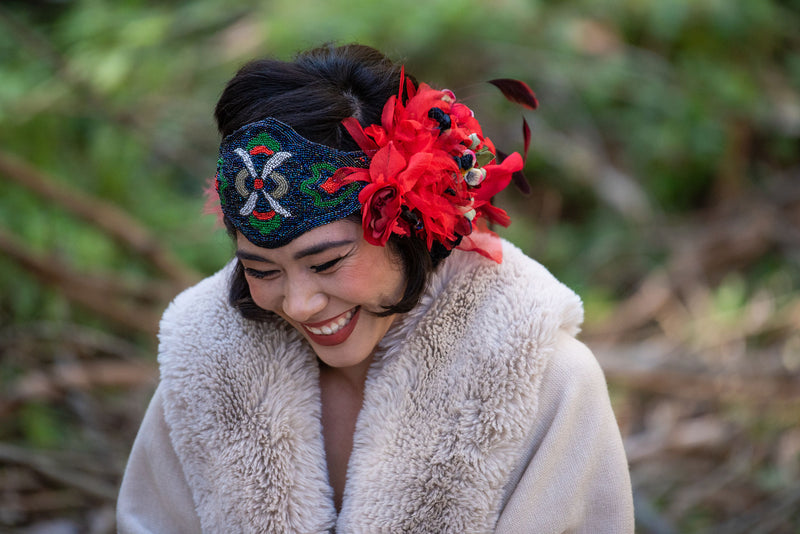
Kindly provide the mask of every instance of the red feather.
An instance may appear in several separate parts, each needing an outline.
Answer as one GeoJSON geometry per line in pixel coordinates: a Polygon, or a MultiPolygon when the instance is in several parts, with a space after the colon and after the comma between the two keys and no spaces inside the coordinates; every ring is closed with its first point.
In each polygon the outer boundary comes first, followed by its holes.
{"type": "Polygon", "coordinates": [[[205,201],[203,209],[203,215],[214,215],[216,218],[216,223],[217,227],[223,227],[223,212],[220,204],[219,195],[217,188],[217,177],[215,176],[208,180],[204,191],[205,201]]]}
{"type": "Polygon", "coordinates": [[[534,93],[527,84],[519,80],[511,79],[495,79],[488,82],[499,88],[505,97],[510,101],[518,104],[529,109],[534,110],[538,107],[538,102],[534,93]]]}
{"type": "Polygon", "coordinates": [[[358,120],[353,117],[348,117],[342,120],[342,124],[344,125],[348,132],[361,149],[369,155],[371,155],[380,148],[376,143],[365,134],[363,128],[358,121],[358,120]]]}
{"type": "Polygon", "coordinates": [[[523,135],[524,143],[523,162],[527,160],[527,157],[529,149],[531,137],[531,131],[529,126],[525,118],[523,116],[523,135]]]}

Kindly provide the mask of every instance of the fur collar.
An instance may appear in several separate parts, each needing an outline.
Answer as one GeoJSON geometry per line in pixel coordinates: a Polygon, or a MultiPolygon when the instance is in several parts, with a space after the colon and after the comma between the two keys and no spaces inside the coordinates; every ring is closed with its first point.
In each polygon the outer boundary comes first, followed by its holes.
{"type": "Polygon", "coordinates": [[[159,356],[166,417],[172,440],[192,490],[204,531],[215,532],[388,532],[491,532],[503,505],[510,474],[523,458],[525,440],[536,414],[539,384],[559,327],[575,334],[583,317],[579,298],[517,249],[504,242],[504,262],[499,266],[474,254],[455,251],[434,276],[418,308],[398,319],[384,338],[368,374],[362,410],[358,418],[341,513],[336,516],[329,484],[321,432],[317,358],[300,336],[280,319],[261,324],[243,319],[226,302],[229,267],[183,293],[170,306],[162,319],[159,356]]]}

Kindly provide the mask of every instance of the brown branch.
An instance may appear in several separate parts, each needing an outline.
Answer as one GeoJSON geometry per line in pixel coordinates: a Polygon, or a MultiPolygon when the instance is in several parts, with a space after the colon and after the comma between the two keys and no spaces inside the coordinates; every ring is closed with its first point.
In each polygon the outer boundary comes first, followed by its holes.
{"type": "Polygon", "coordinates": [[[14,496],[14,508],[26,514],[36,514],[51,513],[55,511],[73,511],[81,506],[86,504],[85,499],[81,494],[68,489],[66,490],[51,490],[41,489],[35,492],[24,494],[19,494],[14,496]]]}
{"type": "Polygon", "coordinates": [[[617,346],[614,350],[594,348],[594,352],[610,383],[631,389],[695,400],[747,400],[772,403],[800,403],[800,378],[786,374],[743,375],[738,373],[701,371],[677,369],[667,369],[659,366],[649,367],[625,353],[634,350],[647,353],[652,351],[653,347],[644,347],[624,350],[617,346]]]}
{"type": "Polygon", "coordinates": [[[185,287],[199,280],[200,275],[184,265],[158,242],[145,227],[119,208],[111,204],[60,184],[40,171],[7,152],[0,149],[0,173],[13,182],[62,207],[75,216],[96,226],[135,253],[143,257],[180,287],[185,287]]]}
{"type": "Polygon", "coordinates": [[[792,516],[796,515],[800,501],[800,484],[796,483],[791,486],[776,493],[772,498],[749,509],[720,525],[710,533],[715,534],[767,534],[777,532],[788,532],[792,529],[778,530],[783,526],[789,526],[792,516]]]}
{"type": "Polygon", "coordinates": [[[132,341],[115,334],[106,329],[91,327],[79,323],[61,320],[59,321],[35,321],[10,324],[0,330],[0,352],[7,350],[13,351],[19,358],[25,359],[27,353],[32,357],[40,354],[41,349],[55,343],[61,348],[68,348],[76,354],[96,356],[108,356],[125,361],[139,362],[146,358],[149,349],[141,346],[132,341]]]}
{"type": "Polygon", "coordinates": [[[56,459],[44,453],[32,451],[0,442],[0,462],[27,466],[45,476],[69,487],[76,488],[89,495],[106,500],[115,500],[117,495],[116,487],[103,480],[89,475],[84,471],[79,471],[67,468],[56,459]]]}
{"type": "Polygon", "coordinates": [[[650,460],[666,453],[679,454],[687,451],[723,449],[729,444],[729,440],[734,436],[734,428],[715,415],[694,418],[689,418],[677,422],[673,425],[664,428],[663,425],[640,434],[636,434],[625,438],[625,448],[629,463],[633,464],[650,460]]]}
{"type": "Polygon", "coordinates": [[[9,258],[13,260],[42,283],[54,287],[70,300],[123,326],[153,335],[157,330],[159,316],[152,307],[128,302],[121,302],[108,292],[109,285],[100,279],[76,272],[56,258],[43,257],[32,252],[14,236],[0,228],[0,250],[9,258]]]}
{"type": "Polygon", "coordinates": [[[7,413],[15,406],[32,400],[41,401],[56,399],[65,392],[71,390],[88,390],[98,387],[130,388],[156,384],[158,374],[155,366],[138,362],[97,361],[57,364],[45,370],[36,370],[24,375],[11,385],[0,400],[0,414],[7,413]]]}
{"type": "Polygon", "coordinates": [[[687,229],[680,230],[670,229],[668,234],[662,236],[667,242],[670,253],[670,259],[664,268],[652,270],[641,282],[639,288],[630,296],[618,304],[613,314],[601,322],[587,325],[586,331],[589,336],[603,338],[608,342],[655,321],[665,309],[710,280],[720,279],[726,273],[753,264],[773,247],[778,240],[777,234],[783,225],[781,221],[782,213],[775,213],[769,204],[759,199],[753,199],[750,203],[738,209],[728,208],[712,214],[708,220],[695,222],[687,229]]]}

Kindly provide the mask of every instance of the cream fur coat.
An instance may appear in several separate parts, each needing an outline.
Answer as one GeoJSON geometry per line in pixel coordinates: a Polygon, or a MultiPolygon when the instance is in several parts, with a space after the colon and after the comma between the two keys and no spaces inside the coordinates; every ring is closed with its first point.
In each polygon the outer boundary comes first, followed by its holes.
{"type": "Polygon", "coordinates": [[[379,347],[365,384],[364,403],[358,418],[341,512],[337,516],[328,480],[321,426],[317,360],[299,334],[279,319],[264,324],[245,320],[226,303],[230,266],[180,295],[163,315],[160,338],[161,381],[136,439],[120,492],[118,515],[119,532],[301,532],[429,532],[433,533],[532,532],[633,532],[632,499],[626,461],[601,371],[590,352],[574,338],[583,316],[579,298],[516,248],[504,242],[504,262],[499,266],[474,254],[456,251],[437,272],[417,309],[397,319],[379,347]]]}

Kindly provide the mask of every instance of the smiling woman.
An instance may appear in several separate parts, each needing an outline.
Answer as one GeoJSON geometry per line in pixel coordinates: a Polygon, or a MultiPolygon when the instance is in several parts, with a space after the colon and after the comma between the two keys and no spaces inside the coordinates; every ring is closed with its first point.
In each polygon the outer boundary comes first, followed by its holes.
{"type": "Polygon", "coordinates": [[[298,330],[307,340],[321,361],[329,366],[353,372],[365,373],[375,348],[395,319],[396,315],[381,315],[385,310],[400,299],[405,285],[403,274],[397,260],[388,248],[373,245],[364,240],[361,225],[350,221],[341,220],[310,230],[284,246],[274,249],[259,248],[239,233],[237,239],[237,256],[242,264],[253,301],[259,308],[277,314],[298,330]]]}
{"type": "MultiPolygon", "coordinates": [[[[268,59],[248,63],[229,82],[216,107],[221,138],[215,190],[223,220],[236,244],[235,256],[226,268],[177,297],[162,317],[159,352],[161,380],[135,441],[120,492],[117,517],[120,532],[633,532],[631,489],[625,456],[601,370],[587,348],[575,339],[583,314],[580,299],[541,266],[487,230],[486,222],[509,224],[508,215],[490,202],[523,166],[518,153],[502,159],[472,113],[453,93],[420,83],[373,48],[351,45],[313,49],[288,62],[268,59]]],[[[534,94],[520,81],[494,80],[511,99],[535,108],[534,94]]]]}

